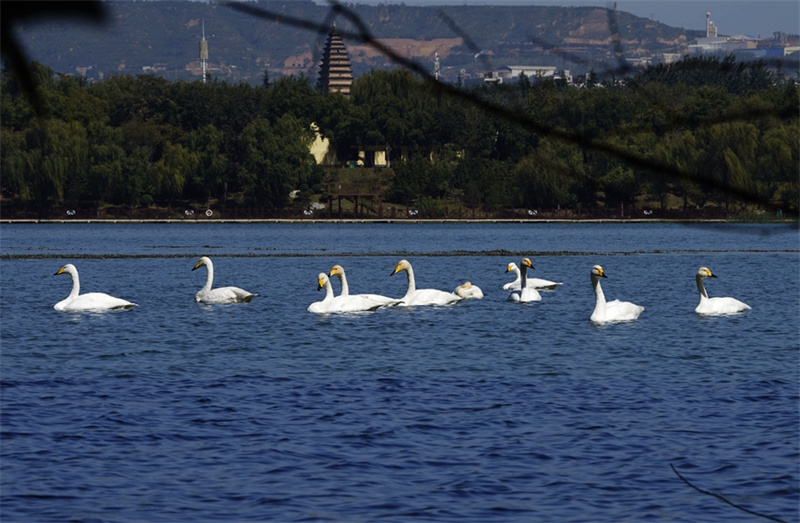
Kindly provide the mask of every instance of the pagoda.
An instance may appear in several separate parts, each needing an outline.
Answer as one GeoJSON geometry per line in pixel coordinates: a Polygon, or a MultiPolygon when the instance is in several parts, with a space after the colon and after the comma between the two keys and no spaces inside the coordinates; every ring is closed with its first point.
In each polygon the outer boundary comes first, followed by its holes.
{"type": "Polygon", "coordinates": [[[338,32],[334,23],[326,42],[323,52],[319,71],[319,75],[317,85],[318,90],[325,94],[336,91],[340,92],[346,96],[350,95],[350,89],[353,79],[352,69],[349,56],[345,47],[342,39],[338,32]]]}

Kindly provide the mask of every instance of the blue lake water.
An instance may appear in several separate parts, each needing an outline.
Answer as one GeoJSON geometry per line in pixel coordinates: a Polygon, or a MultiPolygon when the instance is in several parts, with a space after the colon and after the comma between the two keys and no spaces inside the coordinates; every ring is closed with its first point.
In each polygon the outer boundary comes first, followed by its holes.
{"type": "Polygon", "coordinates": [[[770,225],[582,224],[5,224],[0,232],[0,520],[5,521],[546,521],[759,521],[744,509],[785,521],[800,521],[800,236],[796,227],[770,225]],[[412,261],[418,286],[450,290],[467,280],[481,287],[487,297],[444,307],[395,308],[360,314],[317,316],[305,310],[323,294],[316,291],[316,276],[338,263],[346,268],[352,293],[405,294],[405,275],[389,276],[400,258],[412,261]],[[64,263],[74,263],[81,273],[82,292],[101,291],[139,303],[131,311],[72,315],[52,309],[71,290],[69,276],[52,276],[64,263]],[[588,270],[601,263],[609,278],[602,283],[608,299],[627,299],[646,307],[636,322],[597,326],[588,321],[594,305],[588,270]],[[564,283],[537,303],[521,304],[506,302],[507,263],[530,256],[536,276],[564,283]],[[215,260],[215,286],[236,285],[259,294],[251,303],[219,306],[196,305],[194,295],[205,282],[205,270],[190,271],[201,254],[215,260]],[[706,283],[710,296],[733,296],[751,305],[752,311],[732,317],[700,317],[693,312],[699,300],[693,274],[706,265],[719,277],[706,283]],[[671,465],[699,489],[720,495],[738,508],[690,487],[673,472],[671,465]]]}

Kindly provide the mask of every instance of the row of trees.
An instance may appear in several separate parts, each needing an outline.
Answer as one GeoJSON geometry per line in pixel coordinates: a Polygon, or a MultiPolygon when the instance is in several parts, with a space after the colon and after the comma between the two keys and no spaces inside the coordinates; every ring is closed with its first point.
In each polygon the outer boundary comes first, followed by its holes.
{"type": "Polygon", "coordinates": [[[298,188],[305,197],[323,190],[326,173],[309,154],[313,122],[335,147],[341,164],[347,164],[361,147],[379,145],[388,149],[395,175],[384,200],[408,205],[445,200],[473,209],[583,207],[633,205],[643,194],[664,207],[677,198],[688,208],[713,204],[737,209],[753,201],[798,209],[798,89],[795,82],[778,79],[761,63],[738,64],[733,59],[687,58],[676,64],[658,66],[620,80],[612,77],[582,90],[557,82],[522,78],[502,85],[467,87],[443,86],[418,78],[406,70],[374,71],[355,80],[349,98],[337,93],[321,96],[304,77],[283,78],[257,86],[219,82],[169,82],[157,76],[116,76],[90,84],[33,63],[44,114],[37,113],[11,73],[2,72],[2,176],[0,184],[5,208],[18,206],[43,212],[64,206],[77,207],[171,205],[177,201],[211,202],[282,209],[290,204],[289,193],[298,188]]]}

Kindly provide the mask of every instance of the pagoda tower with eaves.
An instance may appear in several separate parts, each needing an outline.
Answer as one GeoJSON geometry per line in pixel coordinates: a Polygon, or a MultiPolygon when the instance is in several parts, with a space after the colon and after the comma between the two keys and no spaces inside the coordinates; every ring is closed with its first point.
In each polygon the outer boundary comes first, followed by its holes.
{"type": "Polygon", "coordinates": [[[349,56],[345,47],[342,39],[338,32],[334,23],[327,40],[323,52],[319,72],[317,86],[318,90],[325,94],[336,91],[340,92],[346,96],[350,95],[350,89],[353,79],[352,69],[349,56]]]}

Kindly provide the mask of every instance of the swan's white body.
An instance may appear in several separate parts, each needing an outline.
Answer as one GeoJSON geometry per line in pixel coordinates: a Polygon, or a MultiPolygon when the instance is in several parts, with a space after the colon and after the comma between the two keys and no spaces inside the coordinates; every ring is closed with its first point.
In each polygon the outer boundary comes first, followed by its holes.
{"type": "Polygon", "coordinates": [[[311,303],[307,309],[309,313],[336,313],[359,312],[373,311],[386,304],[360,295],[334,297],[333,290],[328,275],[324,273],[319,273],[318,278],[318,286],[317,290],[325,289],[326,295],[322,301],[311,303]]]}
{"type": "Polygon", "coordinates": [[[481,299],[485,296],[482,291],[477,285],[473,285],[469,280],[462,285],[456,288],[453,293],[460,297],[464,299],[481,299]]]}
{"type": "Polygon", "coordinates": [[[645,308],[634,303],[615,300],[606,303],[606,300],[599,279],[600,277],[607,278],[601,266],[595,264],[591,271],[591,279],[596,297],[596,302],[594,310],[590,318],[591,322],[600,323],[625,321],[636,320],[645,308]]]}
{"type": "Polygon", "coordinates": [[[330,271],[328,275],[330,279],[335,276],[339,277],[341,285],[341,291],[339,297],[356,297],[368,299],[385,305],[396,303],[398,300],[394,298],[375,294],[363,294],[349,295],[349,287],[344,268],[340,265],[335,265],[330,271]]]}
{"type": "Polygon", "coordinates": [[[55,304],[54,309],[59,311],[78,312],[94,312],[127,309],[137,305],[124,299],[117,298],[104,293],[94,292],[81,295],[80,290],[79,274],[75,266],[71,264],[67,264],[57,271],[54,275],[65,274],[71,274],[73,284],[71,292],[67,298],[55,304]]]}
{"type": "Polygon", "coordinates": [[[741,301],[731,297],[716,297],[710,298],[707,293],[704,284],[705,277],[717,278],[707,267],[701,267],[696,274],[696,282],[700,297],[700,302],[695,310],[696,313],[706,315],[723,315],[740,313],[751,309],[750,306],[741,301]]]}
{"type": "Polygon", "coordinates": [[[213,264],[208,257],[202,256],[191,271],[193,271],[205,265],[207,269],[207,279],[203,288],[195,294],[195,301],[203,303],[228,303],[249,302],[256,295],[240,288],[231,286],[212,289],[214,274],[213,264]]]}
{"type": "MultiPolygon", "coordinates": [[[[562,283],[539,278],[532,278],[528,277],[526,281],[526,287],[538,290],[553,290],[562,283]]],[[[508,264],[506,272],[514,272],[516,276],[515,280],[504,285],[502,289],[510,291],[521,289],[521,272],[519,267],[513,262],[508,264]]]]}
{"type": "Polygon", "coordinates": [[[406,272],[408,280],[408,286],[406,294],[402,297],[397,305],[402,306],[437,305],[446,305],[454,303],[463,299],[462,297],[454,293],[433,289],[417,289],[413,269],[410,263],[406,260],[401,260],[396,266],[392,275],[402,271],[406,272]]]}
{"type": "Polygon", "coordinates": [[[508,297],[509,301],[525,303],[530,302],[542,300],[540,293],[534,288],[528,286],[527,269],[529,268],[533,268],[531,261],[527,258],[523,258],[521,262],[520,281],[520,288],[511,290],[508,297]]]}

